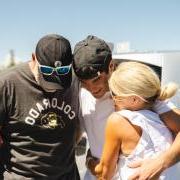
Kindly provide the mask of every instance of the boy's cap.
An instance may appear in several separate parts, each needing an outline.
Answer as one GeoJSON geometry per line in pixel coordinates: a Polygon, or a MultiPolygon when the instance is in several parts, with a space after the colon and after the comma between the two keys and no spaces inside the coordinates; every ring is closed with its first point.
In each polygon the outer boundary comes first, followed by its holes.
{"type": "Polygon", "coordinates": [[[74,52],[74,68],[75,70],[86,66],[93,66],[91,67],[98,65],[104,65],[107,59],[112,58],[112,53],[107,43],[103,40],[95,36],[91,35],[90,34],[87,38],[79,42],[75,45],[74,52]]]}
{"type": "Polygon", "coordinates": [[[62,36],[55,34],[50,34],[41,38],[37,44],[36,49],[36,55],[38,62],[42,65],[50,66],[55,67],[56,62],[61,62],[58,64],[66,65],[70,65],[68,64],[72,63],[72,54],[70,42],[65,38],[62,36]]]}

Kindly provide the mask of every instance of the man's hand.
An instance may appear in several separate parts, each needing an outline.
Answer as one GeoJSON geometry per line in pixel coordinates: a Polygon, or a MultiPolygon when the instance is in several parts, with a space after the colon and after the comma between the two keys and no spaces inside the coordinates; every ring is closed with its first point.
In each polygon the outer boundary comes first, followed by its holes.
{"type": "Polygon", "coordinates": [[[90,158],[91,159],[86,159],[86,165],[87,167],[94,176],[96,176],[95,169],[96,165],[100,162],[99,161],[98,159],[90,158]]]}
{"type": "Polygon", "coordinates": [[[141,161],[137,161],[130,164],[128,166],[132,168],[137,168],[137,171],[127,179],[130,180],[158,180],[160,175],[164,169],[163,166],[163,159],[160,157],[156,159],[149,159],[141,161]]]}
{"type": "Polygon", "coordinates": [[[95,169],[96,165],[99,163],[99,159],[92,156],[91,151],[90,153],[90,148],[87,153],[86,160],[86,166],[94,176],[96,176],[95,169]]]}

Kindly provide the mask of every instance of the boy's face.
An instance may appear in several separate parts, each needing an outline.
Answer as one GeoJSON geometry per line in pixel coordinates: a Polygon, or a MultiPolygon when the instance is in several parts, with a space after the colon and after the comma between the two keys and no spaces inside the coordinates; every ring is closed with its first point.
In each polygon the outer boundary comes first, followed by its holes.
{"type": "Polygon", "coordinates": [[[105,72],[100,73],[97,77],[90,79],[86,80],[82,79],[80,79],[82,87],[83,87],[89,91],[90,91],[93,96],[98,99],[99,98],[101,98],[108,90],[109,92],[108,82],[109,76],[110,75],[105,72]]]}

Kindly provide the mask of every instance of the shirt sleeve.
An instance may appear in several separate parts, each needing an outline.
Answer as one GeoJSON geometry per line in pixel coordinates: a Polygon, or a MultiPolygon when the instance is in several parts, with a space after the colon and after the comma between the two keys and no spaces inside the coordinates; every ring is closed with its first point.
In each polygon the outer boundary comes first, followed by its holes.
{"type": "Polygon", "coordinates": [[[153,109],[157,114],[162,114],[166,112],[170,111],[176,108],[177,108],[172,102],[168,100],[164,101],[157,100],[154,104],[153,109]]]}
{"type": "Polygon", "coordinates": [[[80,125],[78,126],[80,126],[80,130],[82,133],[85,132],[84,119],[82,109],[82,102],[81,89],[79,92],[79,104],[80,104],[79,108],[80,106],[79,111],[79,115],[78,113],[80,125]]]}
{"type": "Polygon", "coordinates": [[[78,129],[82,134],[85,130],[84,129],[84,123],[83,120],[84,122],[81,109],[81,106],[79,106],[78,119],[78,129]]]}

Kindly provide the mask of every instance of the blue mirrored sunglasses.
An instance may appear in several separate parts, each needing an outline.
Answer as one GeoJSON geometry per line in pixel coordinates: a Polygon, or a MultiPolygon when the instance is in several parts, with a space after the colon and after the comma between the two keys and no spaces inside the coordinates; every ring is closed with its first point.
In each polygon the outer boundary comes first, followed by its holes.
{"type": "Polygon", "coordinates": [[[50,66],[40,65],[38,62],[39,66],[40,72],[45,75],[52,75],[55,71],[57,75],[63,75],[68,74],[71,68],[72,64],[65,66],[56,67],[56,68],[50,66]]]}

